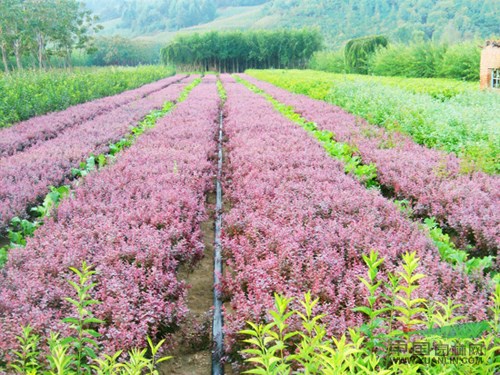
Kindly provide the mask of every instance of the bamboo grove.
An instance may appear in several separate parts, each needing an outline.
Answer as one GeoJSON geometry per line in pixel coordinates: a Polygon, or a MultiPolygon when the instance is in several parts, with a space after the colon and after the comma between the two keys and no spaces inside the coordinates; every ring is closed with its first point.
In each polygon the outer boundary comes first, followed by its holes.
{"type": "Polygon", "coordinates": [[[286,30],[268,31],[260,30],[250,31],[210,32],[202,34],[179,35],[161,51],[162,61],[166,64],[172,64],[183,70],[199,70],[203,71],[212,70],[223,72],[241,72],[249,68],[267,69],[272,68],[304,68],[312,55],[322,47],[322,37],[319,31],[314,29],[302,29],[300,30],[286,30]]]}

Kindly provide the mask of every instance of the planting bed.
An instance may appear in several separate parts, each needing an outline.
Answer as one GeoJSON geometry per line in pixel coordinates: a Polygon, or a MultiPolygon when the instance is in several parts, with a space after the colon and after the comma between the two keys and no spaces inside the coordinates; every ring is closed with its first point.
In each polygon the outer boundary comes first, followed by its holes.
{"type": "Polygon", "coordinates": [[[80,163],[92,154],[99,154],[108,151],[110,143],[120,140],[139,121],[152,110],[161,108],[165,102],[175,100],[189,81],[189,78],[182,83],[172,84],[141,99],[136,100],[78,125],[68,128],[57,137],[34,146],[25,151],[0,159],[0,229],[6,226],[13,216],[27,217],[27,206],[35,203],[38,198],[46,194],[50,185],[59,185],[67,182],[71,176],[71,169],[78,167],[80,163]]]}
{"type": "Polygon", "coordinates": [[[83,183],[75,189],[72,197],[63,201],[53,219],[49,219],[28,242],[25,248],[12,249],[4,271],[0,275],[0,352],[14,346],[15,336],[20,330],[19,324],[30,324],[40,333],[61,327],[60,318],[71,312],[70,304],[62,297],[72,295],[72,290],[65,280],[70,275],[69,266],[79,267],[83,259],[96,266],[97,274],[94,281],[98,283],[92,296],[103,303],[92,307],[95,315],[106,323],[99,330],[107,351],[143,346],[147,335],[158,337],[173,331],[187,313],[185,299],[187,285],[176,277],[178,266],[195,264],[202,257],[203,247],[200,225],[206,219],[205,196],[212,187],[215,166],[210,160],[215,151],[219,100],[214,77],[208,77],[192,91],[188,99],[180,104],[153,129],[141,136],[131,148],[121,154],[116,163],[86,177],[83,183]]]}
{"type": "Polygon", "coordinates": [[[120,94],[73,106],[63,111],[48,114],[32,118],[17,124],[12,127],[0,129],[0,158],[12,155],[17,152],[23,151],[30,147],[56,137],[60,135],[65,129],[80,125],[110,111],[139,100],[161,90],[174,83],[186,78],[186,75],[177,75],[149,84],[147,84],[137,89],[127,91],[120,94]]]}
{"type": "Polygon", "coordinates": [[[416,217],[435,217],[440,226],[453,235],[461,247],[472,246],[471,252],[477,256],[491,255],[496,256],[500,247],[500,176],[471,171],[465,174],[461,168],[461,160],[454,155],[415,144],[409,137],[396,132],[390,132],[373,125],[330,104],[301,95],[296,95],[270,84],[245,75],[244,78],[259,87],[279,101],[292,107],[306,119],[316,123],[320,129],[332,131],[334,139],[354,146],[357,153],[365,164],[374,163],[377,168],[377,179],[390,195],[397,199],[405,199],[410,202],[416,217]]]}
{"type": "MultiPolygon", "coordinates": [[[[87,307],[103,323],[91,322],[86,327],[98,330],[100,347],[105,353],[145,346],[148,335],[156,343],[166,337],[165,350],[176,358],[159,366],[160,374],[210,374],[210,359],[214,375],[237,372],[244,368],[242,347],[250,347],[241,340],[246,322],[269,323],[276,293],[294,298],[292,308],[304,312],[299,300],[308,292],[319,301],[314,310],[326,327],[328,337],[338,338],[355,326],[367,346],[373,337],[366,334],[368,290],[359,279],[367,275],[367,265],[362,257],[376,250],[382,259],[376,279],[381,282],[374,309],[386,302],[393,305],[379,316],[390,322],[389,332],[399,328],[406,333],[425,324],[389,316],[412,298],[418,311],[412,315],[423,318],[423,300],[447,303],[449,298],[458,306],[453,315],[463,315],[468,323],[491,319],[491,277],[442,262],[436,240],[415,220],[432,216],[463,246],[471,245],[477,255],[496,255],[499,245],[499,181],[496,175],[460,170],[460,158],[418,145],[406,136],[375,127],[331,105],[293,94],[242,74],[280,102],[293,107],[301,116],[228,75],[204,77],[200,80],[180,75],[142,88],[28,121],[9,129],[10,141],[2,139],[0,151],[0,229],[5,229],[12,216],[29,217],[29,208],[48,192],[50,185],[72,184],[69,196],[36,223],[37,228],[24,247],[10,245],[4,269],[0,269],[0,370],[12,360],[22,326],[30,324],[36,334],[46,336],[53,330],[65,337],[74,332],[60,319],[78,314],[66,297],[76,297],[68,280],[78,280],[69,267],[79,268],[84,261],[93,267],[91,297],[101,302],[87,307]],[[363,163],[376,165],[376,181],[371,185],[354,172],[345,173],[351,160],[335,159],[326,145],[331,139],[329,132],[363,163]],[[416,251],[419,266],[410,298],[400,297],[407,286],[389,288],[389,279],[403,268],[403,254],[416,251]],[[79,164],[90,156],[111,152],[97,169],[85,169],[79,164]],[[405,199],[411,203],[413,217],[397,207],[393,199],[405,199]],[[116,154],[112,150],[124,141],[132,140],[116,154]],[[223,342],[218,340],[218,322],[222,322],[223,342]],[[163,106],[167,102],[176,102],[175,106],[163,106]]],[[[297,314],[292,316],[288,330],[302,330],[297,314]]]]}
{"type": "Polygon", "coordinates": [[[223,80],[228,94],[225,125],[227,141],[226,186],[225,197],[232,209],[224,217],[223,249],[228,268],[224,282],[224,290],[230,306],[225,322],[228,350],[234,349],[238,331],[244,327],[245,320],[260,321],[272,305],[274,292],[297,297],[311,289],[313,296],[321,298],[318,312],[326,314],[325,320],[331,334],[338,334],[362,322],[361,314],[353,312],[352,308],[363,304],[365,291],[358,278],[367,272],[361,255],[375,249],[385,258],[382,274],[393,272],[401,266],[401,255],[408,251],[416,251],[421,260],[422,270],[427,276],[421,283],[419,292],[422,297],[442,301],[449,297],[464,305],[461,312],[473,320],[485,319],[488,290],[483,281],[471,282],[467,276],[440,261],[438,251],[422,232],[377,191],[367,189],[352,177],[345,175],[342,164],[328,157],[323,148],[302,129],[276,112],[269,102],[225,76],[223,80]]]}

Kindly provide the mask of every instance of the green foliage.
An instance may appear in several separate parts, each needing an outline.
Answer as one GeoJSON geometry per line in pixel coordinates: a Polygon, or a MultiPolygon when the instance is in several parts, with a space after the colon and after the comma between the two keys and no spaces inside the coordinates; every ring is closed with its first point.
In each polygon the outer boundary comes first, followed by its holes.
{"type": "Polygon", "coordinates": [[[77,0],[47,0],[43,1],[29,0],[25,1],[3,0],[0,4],[0,48],[3,68],[7,73],[14,64],[8,61],[12,55],[15,59],[15,65],[18,70],[23,69],[23,58],[35,56],[32,61],[34,66],[38,65],[40,69],[50,67],[51,57],[55,56],[62,60],[65,67],[71,66],[71,56],[74,48],[82,49],[89,47],[92,34],[101,28],[94,23],[98,20],[77,0]]]}
{"type": "MultiPolygon", "coordinates": [[[[107,164],[107,160],[106,155],[100,154],[97,156],[91,155],[85,162],[81,162],[78,168],[72,168],[71,172],[73,177],[79,178],[84,177],[91,172],[99,168],[99,169],[103,167],[107,164]]],[[[132,128],[135,129],[137,128],[132,128]]]]}
{"type": "Polygon", "coordinates": [[[174,70],[170,67],[156,66],[142,66],[134,68],[82,68],[71,70],[53,70],[44,72],[24,71],[13,74],[0,76],[0,128],[8,126],[16,122],[49,112],[61,110],[73,105],[89,101],[105,96],[113,95],[174,74],[174,70]]]}
{"type": "Polygon", "coordinates": [[[241,32],[237,31],[219,32],[215,31],[202,34],[195,33],[187,35],[179,34],[161,51],[162,61],[168,65],[175,65],[183,70],[199,70],[203,71],[212,70],[228,72],[241,72],[248,68],[263,68],[304,67],[314,52],[318,51],[322,44],[322,37],[318,30],[301,29],[303,30],[284,30],[268,31],[262,30],[241,32]]]}
{"type": "Polygon", "coordinates": [[[305,294],[298,309],[292,310],[293,299],[275,295],[275,309],[269,312],[268,322],[258,323],[248,322],[249,327],[239,332],[246,337],[243,341],[247,346],[242,351],[250,368],[244,373],[253,374],[280,374],[302,373],[310,375],[329,374],[416,374],[423,373],[431,375],[464,373],[477,375],[496,372],[500,366],[500,359],[497,354],[500,347],[498,332],[500,313],[500,288],[498,284],[491,297],[493,321],[457,324],[463,317],[454,315],[454,311],[460,307],[449,299],[447,303],[427,304],[436,307],[425,312],[420,305],[426,300],[412,297],[419,287],[418,281],[425,276],[418,273],[419,260],[414,253],[403,254],[402,271],[398,272],[401,277],[390,276],[388,292],[394,296],[384,294],[379,276],[379,268],[383,262],[374,250],[369,255],[363,257],[368,267],[367,278],[359,278],[368,290],[367,306],[359,306],[355,310],[367,316],[368,322],[359,327],[349,328],[349,338],[343,334],[339,339],[326,337],[326,329],[322,322],[324,315],[313,314],[319,299],[312,299],[310,292],[305,294]],[[468,346],[472,344],[476,345],[483,350],[480,363],[449,363],[438,360],[437,345],[443,345],[447,347],[468,346]],[[403,363],[410,358],[410,352],[416,342],[434,342],[423,365],[419,363],[419,354],[414,362],[403,363]],[[387,345],[396,340],[408,346],[408,353],[390,355],[387,345]],[[290,323],[298,318],[302,324],[300,330],[290,330],[290,323]],[[406,332],[391,329],[395,321],[401,321],[406,332]],[[416,326],[429,326],[426,330],[411,330],[416,326]],[[429,325],[429,319],[437,323],[439,328],[434,328],[434,323],[429,325]],[[390,302],[396,299],[401,302],[396,305],[390,302]],[[415,337],[412,342],[409,338],[410,334],[415,337]],[[387,300],[390,304],[384,304],[382,300],[387,300]],[[388,307],[376,308],[381,304],[388,307]]]}
{"type": "Polygon", "coordinates": [[[498,33],[498,26],[499,20],[497,0],[486,0],[479,2],[473,2],[466,0],[460,0],[448,1],[444,0],[424,1],[399,0],[395,2],[390,0],[369,0],[347,1],[313,0],[304,1],[294,0],[273,0],[270,11],[266,15],[280,16],[278,25],[289,27],[302,27],[314,24],[319,26],[329,44],[334,47],[339,47],[350,39],[370,35],[386,35],[393,41],[407,44],[414,41],[429,40],[434,40],[442,42],[456,42],[460,40],[470,39],[476,36],[486,38],[498,33]]]}
{"type": "Polygon", "coordinates": [[[67,281],[74,289],[77,295],[77,299],[66,297],[65,300],[74,306],[77,312],[77,317],[68,317],[63,319],[63,322],[68,324],[71,329],[75,331],[76,336],[70,336],[61,342],[64,345],[68,345],[75,352],[73,364],[76,369],[77,374],[87,373],[91,371],[89,361],[96,359],[97,355],[95,351],[98,347],[96,339],[101,336],[93,327],[97,324],[103,323],[103,321],[95,318],[89,306],[99,304],[99,301],[92,299],[89,293],[97,283],[91,283],[91,278],[97,272],[92,270],[84,261],[81,267],[81,271],[75,268],[70,268],[78,277],[78,283],[71,280],[67,281]]]}
{"type": "Polygon", "coordinates": [[[363,259],[368,267],[368,279],[359,276],[360,280],[368,290],[369,294],[367,297],[368,306],[360,306],[353,309],[353,311],[364,313],[368,318],[368,322],[362,325],[359,329],[365,336],[368,340],[366,343],[367,349],[373,352],[376,348],[380,348],[384,337],[376,331],[381,329],[386,322],[379,316],[389,310],[389,308],[376,308],[379,291],[383,281],[377,281],[377,276],[379,271],[379,267],[383,262],[383,258],[379,259],[378,257],[378,253],[372,250],[369,255],[370,256],[363,255],[363,259]]]}
{"type": "Polygon", "coordinates": [[[487,256],[482,258],[469,258],[469,253],[466,251],[458,249],[450,239],[449,235],[443,233],[442,229],[438,225],[434,218],[428,218],[424,220],[423,225],[436,245],[440,253],[441,259],[459,268],[463,268],[467,274],[471,274],[476,271],[482,272],[491,269],[493,266],[495,257],[491,256],[487,256]]]}
{"type": "Polygon", "coordinates": [[[21,219],[18,217],[14,217],[11,221],[9,230],[8,231],[8,238],[10,242],[10,246],[26,246],[26,237],[32,237],[35,231],[40,224],[38,221],[31,222],[31,221],[25,219],[21,219]]]}
{"type": "Polygon", "coordinates": [[[296,93],[308,95],[317,99],[328,101],[366,119],[370,123],[384,127],[389,131],[396,130],[411,136],[415,142],[433,148],[456,153],[463,161],[464,173],[475,169],[494,174],[500,172],[500,147],[497,118],[491,114],[500,110],[497,93],[479,91],[468,84],[459,84],[446,80],[414,79],[407,82],[400,78],[391,78],[343,75],[310,71],[255,71],[249,70],[249,74],[257,78],[265,80],[296,93]]]}
{"type": "Polygon", "coordinates": [[[224,103],[227,99],[227,93],[221,81],[219,80],[217,80],[217,87],[219,95],[220,99],[221,97],[221,102],[224,103]]]}
{"type": "Polygon", "coordinates": [[[32,237],[37,228],[42,225],[44,220],[50,216],[58,206],[62,200],[70,194],[70,186],[64,185],[57,188],[52,186],[49,188],[49,192],[45,197],[42,204],[31,209],[31,211],[35,216],[32,220],[22,219],[18,217],[12,218],[7,232],[7,236],[9,240],[9,244],[0,248],[0,270],[7,261],[8,253],[9,248],[18,247],[24,247],[26,244],[27,238],[32,237]]]}
{"type": "Polygon", "coordinates": [[[49,348],[49,353],[42,352],[39,348],[44,339],[34,332],[30,326],[22,327],[22,335],[17,337],[20,349],[11,353],[14,359],[8,366],[15,373],[34,375],[41,374],[73,375],[78,374],[118,375],[143,374],[158,375],[157,364],[168,360],[172,357],[157,357],[165,340],[161,340],[156,346],[148,336],[147,340],[149,349],[132,349],[128,354],[128,359],[122,358],[122,352],[119,351],[111,355],[104,354],[98,355],[102,348],[97,341],[100,336],[97,330],[102,321],[94,317],[91,311],[91,306],[99,304],[99,301],[92,299],[90,292],[97,285],[91,281],[96,272],[92,270],[92,267],[83,262],[80,269],[69,268],[77,277],[77,281],[68,280],[76,294],[76,298],[70,297],[65,298],[75,309],[77,315],[65,318],[61,321],[76,333],[63,338],[59,333],[51,332],[46,340],[49,348]]]}
{"type": "Polygon", "coordinates": [[[227,29],[241,29],[247,27],[281,27],[290,29],[317,25],[330,46],[338,48],[350,39],[370,35],[386,34],[392,41],[406,43],[418,40],[435,40],[445,42],[452,42],[469,39],[475,36],[485,38],[497,33],[499,20],[496,0],[485,0],[478,2],[463,0],[441,0],[416,2],[408,0],[371,0],[351,1],[309,0],[305,1],[293,0],[211,0],[207,1],[193,0],[132,1],[114,0],[85,0],[86,4],[104,21],[109,21],[104,24],[106,33],[154,38],[168,38],[173,31],[191,32],[202,28],[227,29]],[[243,6],[253,6],[262,4],[263,6],[246,10],[243,6]]]}
{"type": "Polygon", "coordinates": [[[416,252],[403,254],[403,272],[398,272],[401,281],[405,281],[406,285],[399,284],[397,288],[395,297],[402,303],[402,305],[393,307],[402,315],[397,318],[403,325],[406,330],[411,331],[415,325],[423,324],[424,322],[417,317],[425,311],[425,309],[419,306],[426,302],[426,300],[422,298],[413,298],[414,293],[418,287],[417,281],[425,277],[425,275],[416,273],[416,270],[418,266],[419,258],[416,257],[416,252]]]}
{"type": "Polygon", "coordinates": [[[345,60],[346,66],[350,72],[365,74],[368,72],[369,67],[368,63],[371,56],[379,49],[388,46],[388,39],[384,36],[368,36],[366,37],[358,38],[348,41],[344,48],[345,60]]]}
{"type": "Polygon", "coordinates": [[[200,83],[201,83],[201,78],[198,78],[194,80],[194,81],[184,88],[184,89],[177,100],[177,103],[180,103],[186,100],[189,95],[190,92],[200,83]]]}
{"type": "Polygon", "coordinates": [[[12,369],[19,373],[25,373],[29,374],[38,372],[40,369],[40,365],[38,361],[38,358],[40,354],[39,346],[40,340],[40,336],[33,333],[33,328],[29,326],[23,327],[21,336],[16,336],[19,343],[20,349],[14,352],[15,359],[10,366],[12,369]]]}
{"type": "MultiPolygon", "coordinates": [[[[430,78],[449,78],[462,80],[479,81],[480,50],[480,41],[473,42],[464,42],[450,45],[433,42],[422,42],[407,44],[390,44],[385,47],[379,46],[372,46],[368,53],[355,43],[352,47],[349,43],[344,49],[333,52],[322,51],[314,54],[308,66],[312,69],[335,73],[343,73],[348,72],[366,74],[374,74],[380,76],[430,78]],[[341,58],[343,52],[346,59],[341,58]]],[[[455,86],[459,86],[460,82],[455,82],[455,86]]]]}
{"type": "Polygon", "coordinates": [[[346,73],[347,71],[344,52],[340,51],[318,51],[313,54],[308,64],[308,68],[316,70],[334,73],[346,73]]]}
{"type": "Polygon", "coordinates": [[[475,81],[479,80],[480,48],[480,42],[465,42],[448,46],[444,44],[438,44],[434,42],[421,42],[408,45],[397,44],[391,45],[387,48],[379,49],[375,54],[369,65],[369,71],[374,74],[384,76],[394,76],[434,78],[439,77],[461,79],[475,81]]]}
{"type": "Polygon", "coordinates": [[[42,205],[32,208],[31,210],[38,218],[43,219],[51,216],[51,214],[57,207],[61,201],[70,194],[70,186],[64,185],[56,188],[52,186],[49,188],[50,192],[46,195],[42,204],[42,205]]]}
{"type": "Polygon", "coordinates": [[[480,43],[474,42],[470,42],[466,43],[463,43],[451,45],[446,51],[443,57],[441,64],[438,69],[438,76],[449,78],[464,79],[464,80],[475,81],[479,80],[480,52],[480,43]]]}

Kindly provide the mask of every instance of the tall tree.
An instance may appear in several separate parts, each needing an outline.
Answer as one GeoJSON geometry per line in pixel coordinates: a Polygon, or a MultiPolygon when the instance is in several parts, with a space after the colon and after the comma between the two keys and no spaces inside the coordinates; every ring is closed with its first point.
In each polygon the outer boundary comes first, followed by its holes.
{"type": "Polygon", "coordinates": [[[0,50],[2,54],[2,63],[7,72],[9,66],[8,59],[9,55],[14,55],[17,68],[22,69],[22,58],[31,55],[35,57],[38,66],[41,70],[49,65],[49,57],[53,55],[63,58],[68,67],[71,62],[71,55],[74,48],[82,48],[88,45],[92,33],[101,28],[95,24],[97,19],[76,0],[0,0],[0,11],[2,15],[0,19],[0,50]]]}

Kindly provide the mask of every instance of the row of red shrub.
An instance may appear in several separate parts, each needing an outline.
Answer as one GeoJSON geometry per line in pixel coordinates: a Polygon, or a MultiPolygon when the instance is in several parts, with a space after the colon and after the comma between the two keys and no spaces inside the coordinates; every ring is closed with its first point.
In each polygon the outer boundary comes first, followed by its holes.
{"type": "Polygon", "coordinates": [[[223,81],[227,91],[225,130],[227,139],[226,150],[225,199],[231,209],[224,217],[223,247],[227,268],[224,283],[224,292],[231,306],[225,318],[225,329],[229,351],[234,346],[238,330],[243,328],[245,320],[260,321],[273,305],[273,292],[298,297],[310,290],[313,296],[321,298],[318,313],[325,313],[330,335],[344,333],[347,328],[362,323],[362,315],[351,310],[356,306],[364,305],[366,290],[358,279],[367,272],[361,255],[376,249],[385,260],[380,271],[387,281],[387,272],[395,272],[401,265],[402,253],[415,250],[421,259],[421,272],[429,276],[420,282],[419,294],[425,298],[442,301],[451,296],[456,303],[463,303],[462,313],[473,320],[486,318],[488,288],[480,275],[474,283],[464,274],[439,261],[439,253],[430,240],[389,201],[376,190],[368,190],[353,177],[345,174],[343,165],[327,155],[322,146],[301,128],[278,113],[266,99],[252,92],[229,77],[224,77],[223,81]]]}
{"type": "Polygon", "coordinates": [[[172,84],[145,97],[132,101],[75,126],[69,127],[57,137],[41,143],[22,152],[0,159],[0,230],[7,226],[12,217],[16,216],[25,217],[27,206],[34,204],[38,198],[46,195],[51,185],[57,186],[66,183],[71,176],[71,169],[76,167],[92,154],[98,154],[108,152],[110,143],[117,142],[125,135],[145,116],[154,109],[160,109],[166,101],[174,101],[189,82],[189,79],[182,83],[172,84]]]}
{"type": "Polygon", "coordinates": [[[35,117],[19,123],[14,126],[8,128],[0,129],[0,158],[9,156],[45,141],[59,136],[63,130],[83,123],[117,108],[123,106],[152,94],[185,77],[185,76],[176,75],[153,83],[147,84],[139,88],[131,90],[115,95],[76,105],[65,110],[35,117]]]}
{"type": "MultiPolygon", "coordinates": [[[[414,214],[418,217],[435,217],[442,228],[456,234],[461,246],[472,245],[475,250],[474,255],[497,255],[500,245],[500,177],[479,172],[462,173],[459,159],[453,154],[448,154],[442,151],[427,148],[417,144],[408,137],[396,132],[390,133],[334,106],[322,101],[315,100],[303,95],[297,95],[246,75],[243,77],[265,91],[279,101],[291,106],[307,120],[315,122],[320,129],[333,131],[335,140],[354,145],[365,164],[374,163],[377,167],[378,181],[393,192],[394,198],[409,200],[414,208],[414,214]]],[[[500,267],[500,258],[496,262],[500,267]]]]}
{"type": "Polygon", "coordinates": [[[66,279],[74,277],[68,268],[80,266],[83,260],[95,266],[98,273],[95,277],[96,286],[92,296],[103,303],[92,307],[96,316],[106,322],[99,330],[107,350],[125,349],[137,346],[144,347],[146,336],[163,335],[173,330],[186,314],[186,283],[177,279],[176,272],[181,263],[193,264],[200,258],[204,248],[200,226],[202,221],[206,219],[205,198],[207,191],[213,188],[214,164],[212,160],[216,150],[215,138],[219,100],[213,76],[206,79],[193,90],[187,100],[178,105],[170,115],[160,120],[156,127],[140,137],[132,147],[121,154],[116,163],[86,177],[70,198],[62,202],[55,217],[38,229],[25,248],[11,249],[7,265],[0,275],[0,353],[14,346],[14,336],[20,332],[20,324],[31,324],[38,333],[60,328],[60,318],[72,313],[72,307],[63,298],[74,294],[66,279]]]}

